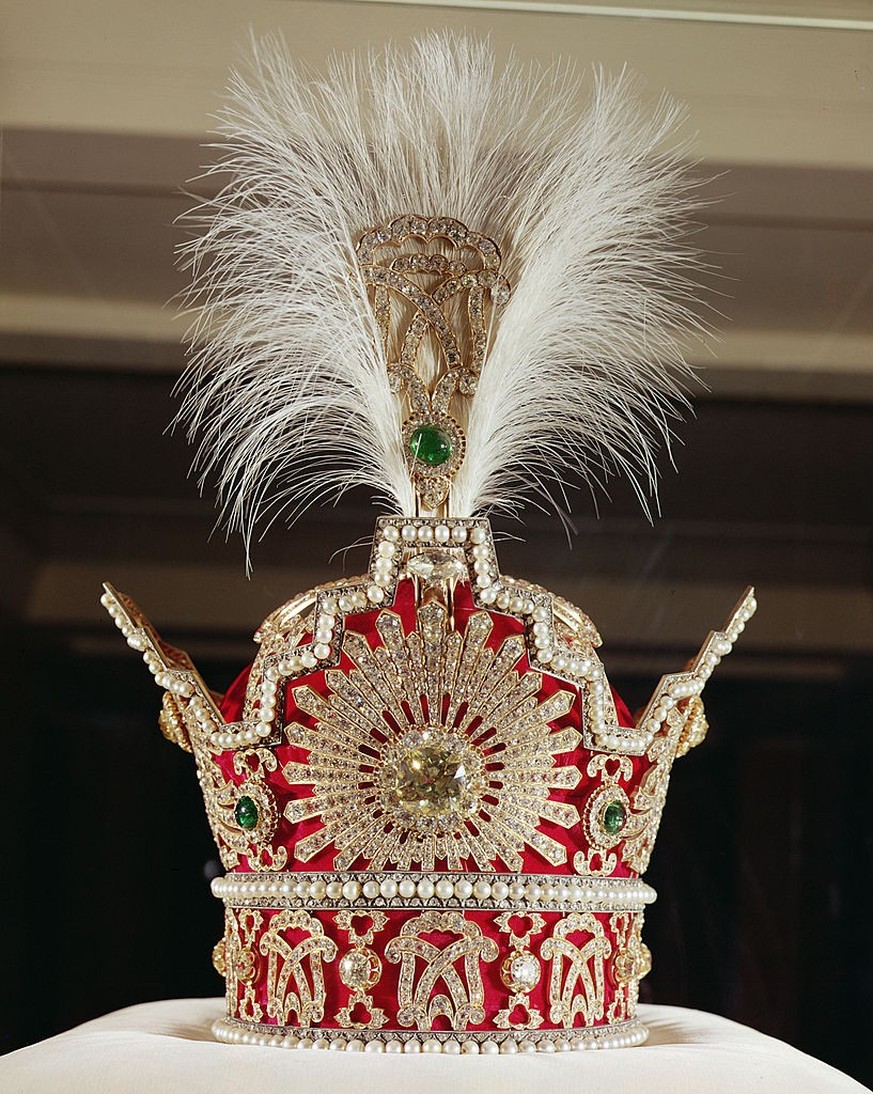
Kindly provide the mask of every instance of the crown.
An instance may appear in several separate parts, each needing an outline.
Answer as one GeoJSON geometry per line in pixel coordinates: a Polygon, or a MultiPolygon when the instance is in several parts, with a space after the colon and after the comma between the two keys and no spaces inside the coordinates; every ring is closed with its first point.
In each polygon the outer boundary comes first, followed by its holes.
{"type": "Polygon", "coordinates": [[[211,884],[225,906],[226,930],[213,959],[227,979],[227,1015],[213,1030],[220,1040],[404,1052],[548,1051],[640,1043],[646,1032],[636,1017],[638,984],[651,965],[641,934],[645,908],[656,894],[642,879],[655,840],[674,759],[701,741],[707,731],[700,694],[715,665],[727,654],[756,606],[749,589],[722,630],[711,633],[685,671],[664,676],[637,720],[613,695],[597,652],[600,637],[585,613],[543,589],[499,574],[489,523],[485,520],[380,518],[374,538],[369,575],[350,583],[326,585],[289,601],[262,624],[255,663],[219,703],[184,654],[164,644],[133,602],[107,585],[102,602],[165,691],[160,725],[166,737],[193,753],[210,824],[226,873],[211,884]]]}
{"type": "Polygon", "coordinates": [[[186,654],[164,643],[134,602],[107,584],[102,602],[164,691],[161,731],[194,756],[207,814],[226,874],[212,884],[225,909],[225,932],[212,957],[227,983],[227,1013],[213,1029],[221,1041],[391,1052],[491,1053],[634,1045],[647,1035],[636,1015],[639,982],[651,965],[641,928],[654,892],[644,881],[674,762],[706,735],[701,690],[756,608],[751,588],[684,670],[662,678],[645,709],[633,718],[605,678],[597,629],[583,611],[539,586],[501,573],[487,511],[517,506],[519,489],[541,494],[570,466],[594,484],[612,467],[654,485],[655,440],[669,441],[669,409],[682,392],[676,329],[694,324],[685,272],[699,261],[678,242],[691,201],[678,155],[655,153],[675,117],[641,118],[620,84],[599,86],[589,115],[578,118],[567,73],[497,73],[488,48],[463,39],[436,36],[358,66],[337,61],[326,84],[297,75],[279,47],[263,47],[253,84],[239,82],[225,124],[231,179],[206,211],[205,230],[189,247],[196,318],[183,416],[200,442],[200,466],[217,468],[225,512],[249,542],[257,518],[299,509],[326,491],[367,483],[388,499],[391,515],[378,518],[367,574],[305,592],[273,612],[258,629],[256,659],[222,698],[211,693],[186,654]]]}

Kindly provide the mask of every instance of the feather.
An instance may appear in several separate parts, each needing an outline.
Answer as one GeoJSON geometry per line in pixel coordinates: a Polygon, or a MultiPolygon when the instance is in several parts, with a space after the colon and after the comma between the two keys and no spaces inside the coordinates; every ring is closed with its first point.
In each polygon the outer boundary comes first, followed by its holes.
{"type": "MultiPolygon", "coordinates": [[[[687,148],[674,137],[683,112],[665,98],[653,109],[641,108],[632,78],[591,75],[587,105],[580,103],[584,84],[566,64],[543,69],[513,60],[500,67],[489,44],[441,32],[366,55],[334,57],[323,77],[292,61],[279,38],[256,44],[250,72],[234,75],[215,146],[221,157],[206,173],[226,179],[218,194],[187,215],[196,236],[182,248],[182,263],[192,270],[190,352],[179,416],[196,442],[201,485],[216,475],[224,520],[250,544],[254,528],[282,516],[292,519],[313,502],[365,483],[393,512],[414,515],[417,501],[401,439],[402,402],[389,385],[387,356],[355,255],[356,244],[366,230],[406,213],[452,216],[499,243],[512,292],[509,302],[491,315],[486,356],[475,395],[455,415],[466,434],[466,453],[449,497],[451,516],[514,508],[540,494],[560,508],[563,480],[577,472],[594,485],[616,470],[630,477],[646,510],[657,483],[656,453],[669,439],[690,373],[681,356],[684,333],[705,334],[696,282],[705,265],[687,240],[689,216],[701,204],[686,164],[687,148]]],[[[439,372],[438,349],[423,346],[425,374],[439,372]]]]}

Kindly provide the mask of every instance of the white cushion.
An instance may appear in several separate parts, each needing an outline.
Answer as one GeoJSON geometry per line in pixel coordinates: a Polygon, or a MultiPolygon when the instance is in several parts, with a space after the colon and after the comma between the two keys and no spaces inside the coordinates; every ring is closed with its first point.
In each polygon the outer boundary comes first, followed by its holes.
{"type": "Polygon", "coordinates": [[[192,999],[148,1003],[118,1011],[0,1059],[0,1089],[8,1094],[101,1094],[105,1092],[174,1092],[217,1094],[387,1094],[393,1091],[421,1094],[655,1094],[844,1094],[867,1090],[849,1077],[777,1040],[720,1017],[678,1007],[642,1006],[639,1014],[650,1030],[649,1042],[639,1048],[515,1056],[408,1056],[224,1045],[213,1041],[209,1026],[225,1009],[221,999],[192,999]]]}

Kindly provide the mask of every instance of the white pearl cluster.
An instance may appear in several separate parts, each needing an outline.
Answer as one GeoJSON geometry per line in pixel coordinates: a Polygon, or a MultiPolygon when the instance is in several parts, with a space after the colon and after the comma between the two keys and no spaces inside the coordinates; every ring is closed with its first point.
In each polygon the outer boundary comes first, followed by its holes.
{"type": "Polygon", "coordinates": [[[298,875],[286,873],[276,876],[233,874],[213,879],[211,889],[214,896],[229,903],[255,901],[259,906],[272,901],[280,903],[294,897],[301,901],[358,902],[377,901],[380,907],[387,902],[407,907],[409,902],[449,901],[472,905],[502,905],[506,903],[542,906],[583,904],[612,909],[635,909],[654,902],[656,891],[639,879],[608,879],[571,876],[520,877],[452,877],[444,875],[298,875]]]}
{"type": "Polygon", "coordinates": [[[649,1033],[636,1019],[621,1025],[533,1035],[529,1031],[518,1037],[511,1034],[478,1037],[468,1036],[430,1037],[426,1034],[412,1035],[404,1039],[367,1031],[341,1031],[313,1029],[288,1033],[285,1029],[270,1032],[261,1027],[248,1028],[235,1022],[220,1019],[213,1024],[212,1031],[216,1039],[225,1043],[294,1049],[404,1054],[420,1053],[458,1055],[524,1054],[595,1050],[629,1047],[643,1044],[649,1033]]]}
{"type": "Polygon", "coordinates": [[[130,614],[111,586],[104,586],[105,591],[99,600],[126,640],[129,647],[141,653],[143,660],[159,687],[182,699],[189,701],[188,706],[195,716],[202,732],[206,735],[213,733],[217,726],[213,704],[191,670],[177,667],[169,663],[160,646],[159,640],[145,619],[140,625],[130,614]]]}

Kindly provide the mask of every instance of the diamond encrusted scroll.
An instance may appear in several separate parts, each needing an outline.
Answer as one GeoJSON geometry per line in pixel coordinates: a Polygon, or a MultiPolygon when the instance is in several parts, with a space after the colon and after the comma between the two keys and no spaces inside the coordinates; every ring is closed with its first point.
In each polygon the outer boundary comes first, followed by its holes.
{"type": "Polygon", "coordinates": [[[446,500],[453,478],[464,459],[465,437],[461,426],[450,410],[454,398],[474,395],[487,348],[489,311],[509,301],[509,283],[500,272],[501,256],[496,243],[453,218],[405,215],[365,232],[356,249],[360,270],[370,293],[388,365],[392,390],[406,397],[408,414],[402,426],[402,440],[410,474],[423,509],[435,510],[446,500]]]}

